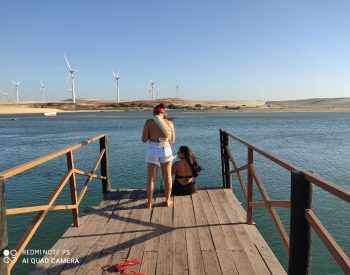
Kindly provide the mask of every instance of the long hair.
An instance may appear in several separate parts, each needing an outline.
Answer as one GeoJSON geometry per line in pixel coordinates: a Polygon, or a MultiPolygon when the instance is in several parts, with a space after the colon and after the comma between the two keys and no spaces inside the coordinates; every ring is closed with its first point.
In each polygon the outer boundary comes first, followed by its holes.
{"type": "Polygon", "coordinates": [[[199,175],[201,170],[202,170],[201,166],[199,166],[195,157],[191,149],[187,146],[180,146],[179,151],[184,154],[186,160],[189,165],[190,165],[192,172],[193,177],[195,178],[199,175]]]}

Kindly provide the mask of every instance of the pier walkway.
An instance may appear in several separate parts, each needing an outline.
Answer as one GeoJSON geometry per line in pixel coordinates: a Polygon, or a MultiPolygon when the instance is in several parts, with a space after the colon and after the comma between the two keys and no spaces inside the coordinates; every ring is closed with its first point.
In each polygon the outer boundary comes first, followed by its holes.
{"type": "Polygon", "coordinates": [[[254,225],[247,225],[246,220],[246,213],[239,202],[230,189],[217,188],[200,190],[191,196],[179,196],[173,197],[173,206],[168,208],[164,206],[165,199],[163,194],[157,193],[153,209],[145,209],[146,194],[144,190],[114,190],[108,194],[99,206],[84,214],[80,220],[80,227],[71,226],[52,248],[61,251],[67,251],[66,255],[53,256],[55,260],[49,257],[46,264],[38,264],[29,274],[107,274],[116,272],[114,265],[126,258],[140,258],[142,263],[128,268],[124,273],[139,272],[144,272],[148,275],[153,274],[252,274],[287,274],[284,270],[267,244],[254,225]],[[64,258],[78,259],[79,263],[64,263],[64,258]]]}

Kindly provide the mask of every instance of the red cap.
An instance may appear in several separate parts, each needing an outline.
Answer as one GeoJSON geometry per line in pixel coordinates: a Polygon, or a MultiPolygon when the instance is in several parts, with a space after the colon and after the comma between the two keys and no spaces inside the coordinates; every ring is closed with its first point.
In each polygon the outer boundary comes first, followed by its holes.
{"type": "Polygon", "coordinates": [[[165,109],[164,108],[156,107],[158,108],[154,108],[154,112],[159,113],[165,113],[165,109]]]}

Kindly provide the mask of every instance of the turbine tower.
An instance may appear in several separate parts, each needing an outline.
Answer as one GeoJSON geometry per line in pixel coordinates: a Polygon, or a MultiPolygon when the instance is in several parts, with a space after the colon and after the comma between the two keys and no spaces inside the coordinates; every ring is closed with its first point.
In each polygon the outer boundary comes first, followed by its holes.
{"type": "Polygon", "coordinates": [[[13,84],[15,86],[16,92],[16,101],[19,102],[19,84],[23,82],[16,82],[11,79],[10,80],[13,84]]]}
{"type": "Polygon", "coordinates": [[[150,82],[151,87],[150,90],[151,96],[151,100],[154,100],[154,82],[152,79],[150,82]]]}
{"type": "Polygon", "coordinates": [[[121,102],[120,101],[119,94],[120,96],[119,91],[119,78],[120,80],[119,71],[116,75],[113,70],[112,73],[113,73],[116,84],[116,89],[117,99],[117,103],[121,102]]]}
{"type": "Polygon", "coordinates": [[[177,83],[176,88],[176,98],[179,98],[179,86],[177,83]]]}
{"type": "Polygon", "coordinates": [[[74,79],[74,74],[75,74],[77,70],[76,70],[72,68],[71,67],[67,59],[66,55],[64,55],[66,63],[68,67],[69,73],[68,71],[68,76],[66,82],[66,86],[69,79],[70,77],[71,81],[71,87],[72,99],[72,103],[75,104],[76,102],[75,94],[74,79]]]}
{"type": "Polygon", "coordinates": [[[43,83],[43,81],[41,81],[39,92],[40,90],[42,97],[42,101],[45,101],[45,87],[43,83]]]}

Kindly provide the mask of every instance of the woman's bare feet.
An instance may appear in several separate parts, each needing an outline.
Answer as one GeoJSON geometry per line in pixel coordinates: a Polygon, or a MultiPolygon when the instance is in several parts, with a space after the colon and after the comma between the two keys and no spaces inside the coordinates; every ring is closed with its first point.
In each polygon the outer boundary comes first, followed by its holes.
{"type": "Polygon", "coordinates": [[[166,201],[166,207],[171,207],[173,203],[171,200],[172,199],[170,199],[166,201]]]}

